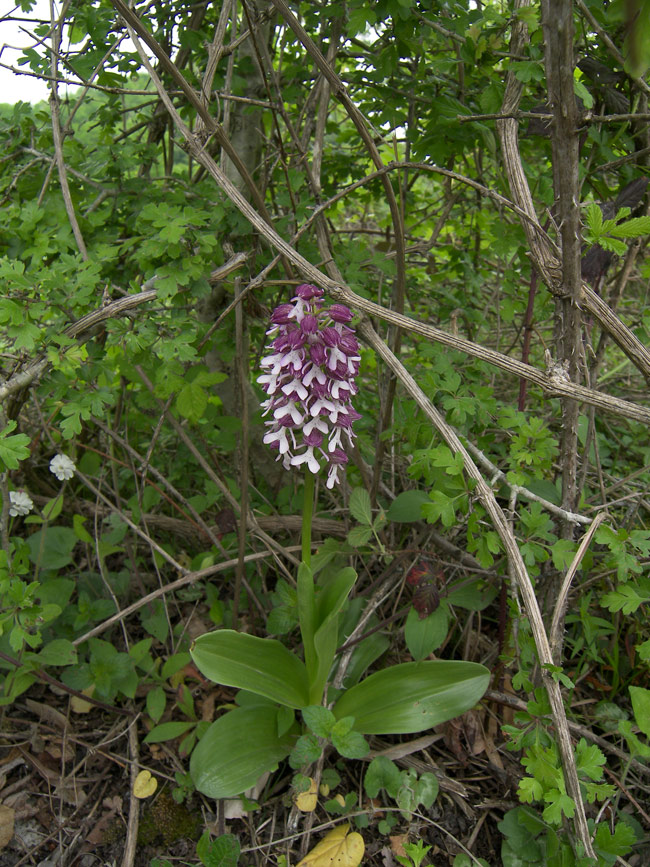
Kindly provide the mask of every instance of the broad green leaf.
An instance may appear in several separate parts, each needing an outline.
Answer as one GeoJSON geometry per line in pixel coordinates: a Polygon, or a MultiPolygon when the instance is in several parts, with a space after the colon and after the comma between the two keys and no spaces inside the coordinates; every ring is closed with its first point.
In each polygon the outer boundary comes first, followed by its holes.
{"type": "Polygon", "coordinates": [[[38,563],[43,570],[56,570],[68,565],[72,562],[72,552],[77,542],[77,535],[71,528],[54,526],[55,527],[46,527],[29,536],[27,542],[30,552],[30,559],[33,564],[38,563]]]}
{"type": "Polygon", "coordinates": [[[290,732],[278,738],[276,708],[261,707],[239,708],[227,713],[213,723],[193,751],[190,762],[190,773],[197,789],[205,795],[214,799],[235,797],[254,785],[262,774],[273,771],[289,753],[296,737],[290,732]]]}
{"type": "Polygon", "coordinates": [[[197,422],[201,419],[208,403],[208,397],[204,389],[195,382],[185,384],[176,399],[176,408],[181,415],[190,421],[197,422]]]}
{"type": "Polygon", "coordinates": [[[396,764],[385,756],[380,755],[373,759],[369,765],[364,778],[364,786],[367,796],[371,798],[376,798],[380,790],[384,789],[391,798],[395,799],[401,783],[401,774],[396,764]]]}
{"type": "Polygon", "coordinates": [[[390,645],[390,641],[386,635],[377,632],[370,635],[356,646],[346,670],[343,686],[349,688],[358,682],[369,666],[387,650],[390,645]]]}
{"type": "Polygon", "coordinates": [[[290,707],[300,708],[310,704],[306,669],[303,663],[276,639],[264,639],[231,630],[221,630],[198,637],[190,649],[192,658],[203,675],[217,683],[253,692],[290,707]]]}
{"type": "Polygon", "coordinates": [[[166,705],[166,697],[164,689],[160,686],[158,686],[148,692],[146,698],[146,706],[147,712],[155,724],[158,723],[164,712],[166,705]]]}
{"type": "Polygon", "coordinates": [[[224,834],[211,841],[208,832],[205,832],[199,840],[196,847],[197,854],[201,860],[204,867],[235,867],[238,863],[240,851],[240,844],[238,838],[232,834],[224,834]]]}
{"type": "Polygon", "coordinates": [[[185,733],[197,724],[193,721],[178,721],[176,722],[168,722],[155,726],[147,735],[144,740],[145,743],[159,743],[177,738],[185,733]]]}
{"type": "Polygon", "coordinates": [[[318,705],[311,705],[302,709],[302,716],[304,721],[307,726],[317,737],[326,738],[328,737],[336,720],[333,714],[328,708],[318,705]]]}
{"type": "Polygon", "coordinates": [[[349,507],[351,515],[361,524],[372,525],[372,513],[370,497],[367,491],[363,488],[355,488],[351,493],[349,507]]]}
{"type": "Polygon", "coordinates": [[[356,580],[356,572],[351,567],[346,567],[335,575],[317,597],[317,627],[314,637],[314,646],[316,657],[316,664],[313,672],[309,672],[310,703],[315,704],[321,701],[326,682],[331,669],[338,643],[339,623],[339,615],[356,580]]]}
{"type": "Polygon", "coordinates": [[[347,758],[353,758],[357,759],[365,757],[369,751],[369,745],[363,736],[358,732],[352,730],[338,734],[335,727],[332,731],[331,739],[333,745],[340,755],[347,758]]]}
{"type": "Polygon", "coordinates": [[[637,841],[637,837],[633,828],[624,821],[620,821],[615,824],[614,834],[612,834],[606,822],[601,822],[597,825],[594,839],[594,843],[597,849],[603,854],[607,853],[611,858],[607,863],[614,864],[618,856],[624,857],[630,852],[632,847],[637,841]]]}
{"type": "Polygon", "coordinates": [[[407,647],[414,660],[418,661],[423,659],[439,647],[443,642],[448,632],[448,612],[445,606],[441,605],[427,617],[420,619],[418,612],[413,607],[409,612],[405,625],[404,632],[407,647]]]}
{"type": "Polygon", "coordinates": [[[650,690],[640,687],[630,686],[629,689],[632,706],[636,723],[641,731],[650,739],[650,690]]]}
{"type": "Polygon", "coordinates": [[[392,734],[415,733],[432,727],[462,714],[479,701],[488,686],[490,674],[485,667],[477,663],[437,660],[401,664],[374,673],[342,695],[332,709],[337,719],[350,715],[355,716],[355,729],[364,734],[392,734]]]}
{"type": "Polygon", "coordinates": [[[63,495],[61,494],[53,499],[48,501],[43,507],[42,512],[43,518],[47,521],[52,522],[58,517],[61,512],[63,505],[63,495]]]}
{"type": "Polygon", "coordinates": [[[408,490],[399,494],[391,504],[386,513],[386,517],[391,521],[401,523],[408,523],[422,520],[421,509],[422,504],[429,502],[429,495],[425,491],[419,490],[408,490]]]}
{"type": "Polygon", "coordinates": [[[75,664],[77,661],[77,652],[76,648],[71,641],[64,639],[54,639],[44,646],[38,654],[38,659],[43,665],[64,666],[75,664]]]}

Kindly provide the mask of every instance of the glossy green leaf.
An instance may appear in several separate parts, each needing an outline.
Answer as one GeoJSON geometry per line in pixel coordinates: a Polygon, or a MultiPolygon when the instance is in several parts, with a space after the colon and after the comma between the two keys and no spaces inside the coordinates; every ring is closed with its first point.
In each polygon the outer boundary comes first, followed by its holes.
{"type": "Polygon", "coordinates": [[[228,712],[213,723],[193,751],[190,763],[190,773],[197,789],[205,795],[214,799],[234,797],[254,785],[262,774],[273,771],[289,753],[295,740],[295,734],[288,732],[278,738],[277,708],[260,706],[249,708],[241,708],[228,712]]]}
{"type": "Polygon", "coordinates": [[[202,674],[214,682],[252,692],[293,708],[300,708],[310,703],[306,669],[303,663],[276,639],[264,639],[231,630],[219,630],[199,637],[191,647],[191,656],[202,674]]]}
{"type": "Polygon", "coordinates": [[[356,573],[353,569],[348,567],[337,573],[321,591],[317,599],[317,626],[314,636],[314,648],[316,656],[316,664],[312,673],[310,670],[310,703],[316,704],[321,701],[324,688],[328,678],[338,644],[339,616],[353,586],[356,580],[356,573]]]}
{"type": "Polygon", "coordinates": [[[334,705],[333,711],[337,719],[350,715],[355,716],[355,730],[365,734],[395,734],[419,732],[458,716],[468,710],[482,697],[489,684],[489,670],[477,663],[438,660],[402,664],[376,672],[343,694],[334,705]]]}
{"type": "Polygon", "coordinates": [[[441,605],[426,618],[421,618],[413,607],[408,614],[404,629],[405,642],[410,653],[415,661],[422,660],[435,650],[441,646],[446,637],[448,629],[448,611],[445,605],[441,605]]]}

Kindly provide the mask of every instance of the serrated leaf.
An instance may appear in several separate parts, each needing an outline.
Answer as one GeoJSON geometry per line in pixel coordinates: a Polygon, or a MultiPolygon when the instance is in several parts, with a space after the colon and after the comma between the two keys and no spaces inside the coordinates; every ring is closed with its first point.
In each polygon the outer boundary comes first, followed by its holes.
{"type": "Polygon", "coordinates": [[[238,863],[240,852],[240,844],[238,838],[232,834],[223,834],[213,841],[210,841],[209,833],[205,832],[198,841],[196,848],[197,854],[201,861],[204,867],[235,867],[238,863]]]}
{"type": "Polygon", "coordinates": [[[599,244],[606,250],[613,252],[617,255],[622,256],[626,253],[627,247],[624,242],[608,236],[601,236],[599,239],[599,244]]]}
{"type": "Polygon", "coordinates": [[[350,497],[349,509],[352,517],[360,523],[368,526],[372,525],[372,513],[370,497],[367,491],[363,488],[355,488],[350,497]]]}
{"type": "Polygon", "coordinates": [[[633,218],[615,226],[610,231],[611,235],[618,238],[634,238],[650,234],[650,216],[642,216],[637,218],[633,218]]]}
{"type": "Polygon", "coordinates": [[[207,394],[203,388],[195,382],[185,384],[179,393],[175,401],[176,408],[181,415],[190,421],[197,422],[201,419],[207,406],[208,400],[207,394]]]}
{"type": "Polygon", "coordinates": [[[12,419],[0,434],[0,460],[8,470],[13,470],[18,469],[19,462],[29,457],[30,453],[29,448],[30,438],[24,434],[16,434],[10,435],[12,430],[16,429],[17,423],[12,419]]]}
{"type": "Polygon", "coordinates": [[[327,738],[329,735],[336,721],[333,713],[329,709],[322,706],[311,705],[303,708],[301,712],[305,723],[310,730],[318,737],[327,738]]]}
{"type": "Polygon", "coordinates": [[[340,734],[333,730],[332,733],[332,743],[341,756],[346,758],[357,759],[365,757],[369,751],[369,746],[367,742],[360,733],[354,731],[350,731],[340,734]]]}
{"type": "Polygon", "coordinates": [[[591,203],[586,210],[587,225],[591,232],[596,236],[600,235],[603,223],[603,218],[602,211],[599,205],[595,203],[591,203]]]}
{"type": "Polygon", "coordinates": [[[616,590],[604,594],[601,600],[601,605],[612,612],[622,611],[624,615],[629,615],[635,612],[641,605],[650,601],[650,594],[642,592],[635,584],[628,583],[619,585],[616,590]]]}
{"type": "Polygon", "coordinates": [[[620,856],[622,857],[628,854],[637,839],[634,829],[630,825],[623,821],[618,821],[615,826],[614,834],[609,830],[608,823],[604,822],[600,822],[597,826],[594,838],[594,845],[600,850],[616,857],[620,856]]]}
{"type": "Polygon", "coordinates": [[[552,554],[553,563],[556,569],[561,570],[567,569],[573,560],[576,549],[576,545],[572,540],[564,539],[558,539],[553,545],[551,550],[552,554]]]}
{"type": "Polygon", "coordinates": [[[77,649],[69,640],[63,639],[54,639],[44,646],[38,655],[38,660],[44,665],[61,666],[74,665],[77,661],[77,649]]]}
{"type": "Polygon", "coordinates": [[[349,545],[355,548],[359,548],[366,544],[372,536],[372,529],[366,526],[358,526],[351,529],[348,534],[346,539],[349,545]]]}

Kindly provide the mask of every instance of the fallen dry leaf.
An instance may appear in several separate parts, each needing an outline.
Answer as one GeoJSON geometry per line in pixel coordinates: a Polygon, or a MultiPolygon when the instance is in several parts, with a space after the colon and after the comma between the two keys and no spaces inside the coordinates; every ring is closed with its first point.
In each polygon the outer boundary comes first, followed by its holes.
{"type": "MultiPolygon", "coordinates": [[[[76,713],[83,714],[88,713],[93,707],[92,703],[85,701],[77,696],[71,696],[70,703],[71,710],[76,713]]],[[[90,696],[94,694],[96,686],[92,684],[81,692],[85,695],[90,696]]]]}
{"type": "Polygon", "coordinates": [[[312,778],[310,778],[310,785],[309,789],[296,795],[295,800],[295,804],[297,809],[302,812],[313,812],[316,808],[318,797],[316,781],[312,778]]]}
{"type": "Polygon", "coordinates": [[[14,834],[14,811],[12,808],[5,805],[0,805],[0,850],[7,846],[14,834]]]}
{"type": "Polygon", "coordinates": [[[143,799],[150,797],[157,790],[157,779],[153,777],[150,771],[146,770],[141,770],[137,776],[133,788],[133,793],[136,798],[143,799]]]}
{"type": "Polygon", "coordinates": [[[349,824],[345,823],[330,831],[299,863],[296,867],[358,867],[364,854],[365,846],[362,836],[356,832],[348,834],[349,824]]]}
{"type": "Polygon", "coordinates": [[[49,704],[38,702],[31,699],[27,698],[24,703],[31,711],[36,713],[44,720],[51,723],[54,726],[64,731],[68,725],[68,721],[65,715],[49,704]]]}
{"type": "Polygon", "coordinates": [[[403,844],[408,841],[408,834],[402,834],[400,835],[390,836],[391,850],[394,855],[405,857],[408,857],[403,844]]]}

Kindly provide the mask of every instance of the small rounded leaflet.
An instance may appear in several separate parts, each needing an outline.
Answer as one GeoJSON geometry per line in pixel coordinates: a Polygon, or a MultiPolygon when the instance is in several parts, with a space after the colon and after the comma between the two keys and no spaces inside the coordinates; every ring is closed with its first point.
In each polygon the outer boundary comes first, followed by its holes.
{"type": "Polygon", "coordinates": [[[361,834],[356,832],[348,833],[350,827],[348,823],[344,823],[331,831],[300,861],[297,867],[358,867],[364,855],[365,845],[361,834]]]}
{"type": "Polygon", "coordinates": [[[144,799],[153,795],[157,788],[157,780],[148,769],[140,771],[135,780],[133,788],[133,795],[139,799],[144,799]]]}
{"type": "Polygon", "coordinates": [[[313,778],[309,778],[310,782],[310,785],[308,790],[301,792],[295,797],[295,804],[297,809],[302,812],[311,812],[315,810],[317,805],[318,797],[317,783],[313,778]]]}

